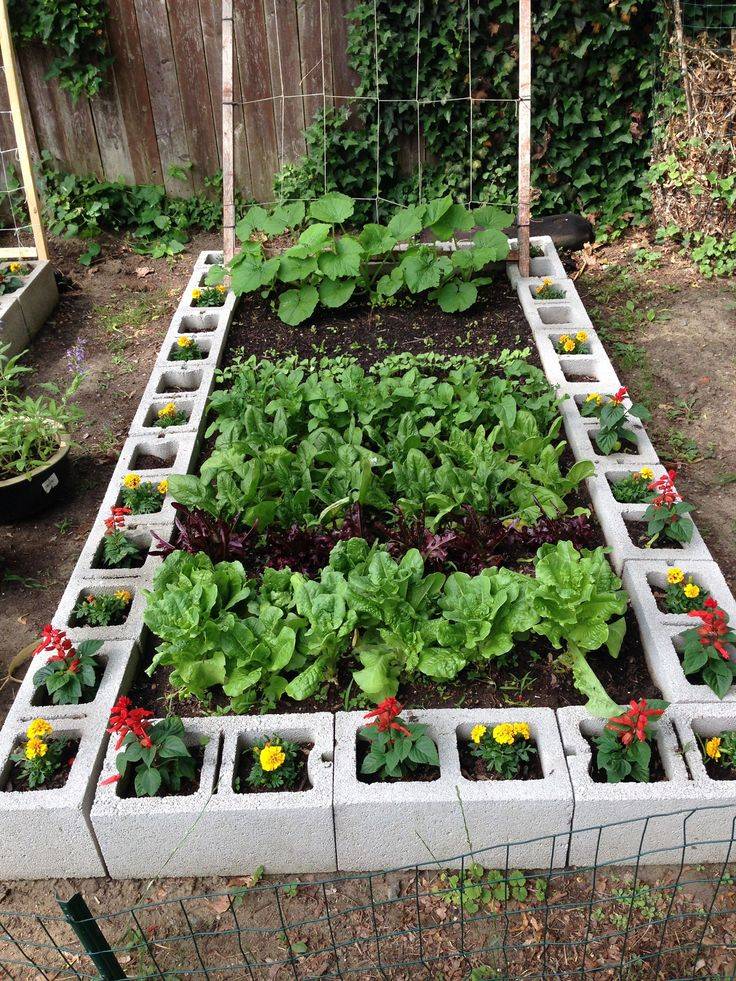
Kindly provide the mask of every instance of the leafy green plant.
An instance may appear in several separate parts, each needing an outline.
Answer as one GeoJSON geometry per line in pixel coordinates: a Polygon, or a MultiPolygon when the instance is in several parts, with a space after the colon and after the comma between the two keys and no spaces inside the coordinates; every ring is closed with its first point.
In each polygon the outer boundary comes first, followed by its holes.
{"type": "Polygon", "coordinates": [[[256,292],[277,299],[280,320],[294,327],[311,317],[319,304],[329,308],[343,307],[355,294],[374,304],[384,303],[402,291],[414,295],[427,293],[447,313],[467,310],[477,301],[478,287],[491,282],[487,275],[482,275],[490,264],[508,255],[508,240],[500,229],[509,223],[509,215],[489,205],[472,212],[447,196],[401,210],[385,225],[370,222],[349,235],[344,228],[355,212],[355,201],[343,194],[333,191],[311,202],[306,213],[303,203],[281,205],[270,211],[255,205],[235,227],[243,248],[226,267],[213,267],[206,282],[219,284],[228,273],[236,296],[256,292]],[[425,229],[436,239],[455,241],[458,233],[468,233],[475,226],[482,226],[472,239],[473,247],[444,254],[421,242],[419,237],[425,229]],[[270,240],[306,223],[294,244],[276,254],[270,246],[270,240]],[[400,254],[393,251],[400,245],[405,249],[400,254]]]}
{"type": "Polygon", "coordinates": [[[618,783],[629,779],[636,782],[649,782],[650,773],[652,726],[654,720],[661,716],[667,703],[661,703],[662,707],[652,707],[645,698],[638,701],[632,700],[626,712],[609,719],[601,734],[595,737],[593,741],[597,747],[596,763],[599,769],[604,770],[608,783],[618,783]]]}
{"type": "Polygon", "coordinates": [[[627,607],[627,600],[620,581],[612,571],[603,548],[578,553],[569,542],[559,542],[555,545],[545,545],[539,550],[535,567],[535,588],[532,594],[532,606],[539,619],[532,629],[547,638],[555,649],[565,649],[560,661],[572,671],[575,685],[588,699],[586,704],[591,714],[610,718],[616,708],[587,662],[586,654],[605,646],[611,656],[617,657],[625,634],[626,625],[623,616],[627,607]]]}
{"type": "Polygon", "coordinates": [[[121,493],[123,504],[132,514],[149,514],[156,513],[161,510],[164,498],[168,490],[168,481],[164,480],[154,483],[147,481],[143,481],[139,475],[134,473],[129,473],[123,479],[121,493]]]}
{"type": "Polygon", "coordinates": [[[581,407],[581,416],[586,417],[595,417],[600,425],[593,437],[600,454],[606,455],[623,450],[625,443],[638,448],[636,435],[629,425],[630,416],[644,421],[650,418],[650,412],[641,404],[632,404],[628,409],[622,402],[629,392],[624,386],[612,396],[606,398],[596,393],[587,396],[581,407]]]}
{"type": "Polygon", "coordinates": [[[656,494],[650,489],[650,485],[654,479],[654,471],[649,467],[642,467],[640,471],[626,475],[623,479],[611,482],[611,490],[614,497],[619,503],[648,503],[656,494]]]}
{"type": "Polygon", "coordinates": [[[23,746],[10,755],[10,760],[14,762],[19,781],[25,789],[32,790],[50,781],[68,760],[67,747],[70,741],[62,737],[49,738],[53,731],[52,725],[43,719],[37,718],[30,723],[26,731],[26,740],[23,746]]]}
{"type": "Polygon", "coordinates": [[[253,762],[247,777],[248,785],[255,788],[268,790],[295,789],[300,776],[300,764],[303,760],[302,748],[296,743],[273,735],[265,740],[258,741],[250,748],[253,758],[253,762]]]}
{"type": "Polygon", "coordinates": [[[123,623],[127,617],[132,599],[132,594],[126,589],[120,588],[113,593],[99,594],[86,594],[75,605],[73,611],[73,618],[77,626],[106,627],[123,623]]]}
{"type": "Polygon", "coordinates": [[[525,723],[511,723],[499,723],[489,733],[486,725],[478,724],[472,728],[469,746],[471,755],[482,761],[487,771],[492,774],[497,774],[504,779],[516,779],[525,770],[537,751],[531,737],[529,726],[525,723]]]}
{"type": "Polygon", "coordinates": [[[75,648],[63,632],[48,625],[44,627],[41,641],[35,650],[34,656],[43,652],[51,654],[44,666],[34,673],[33,682],[35,689],[45,688],[52,704],[78,704],[84,697],[92,694],[96,686],[101,668],[96,656],[102,645],[102,641],[92,640],[82,641],[75,648]]]}
{"type": "Polygon", "coordinates": [[[649,485],[654,495],[642,518],[647,523],[648,546],[652,545],[661,537],[678,544],[687,543],[692,539],[694,525],[688,514],[694,510],[693,506],[683,501],[673,486],[677,471],[671,470],[649,485]]]}
{"type": "Polygon", "coordinates": [[[403,706],[393,698],[387,698],[364,717],[373,720],[361,730],[360,738],[371,745],[360,766],[360,774],[375,775],[382,781],[411,779],[420,769],[428,767],[439,768],[439,758],[436,745],[428,733],[426,725],[406,722],[399,717],[403,706]]]}
{"type": "Polygon", "coordinates": [[[154,423],[157,428],[168,428],[185,424],[187,420],[186,412],[177,408],[175,402],[169,401],[157,411],[154,423]]]}
{"type": "Polygon", "coordinates": [[[106,568],[133,568],[141,564],[143,556],[140,548],[120,530],[115,530],[104,536],[103,543],[102,562],[106,568]]]}
{"type": "Polygon", "coordinates": [[[185,362],[204,359],[205,355],[204,352],[195,339],[186,335],[180,335],[171,349],[169,356],[170,361],[185,362]]]}
{"type": "Polygon", "coordinates": [[[736,661],[732,660],[733,651],[728,649],[727,644],[733,646],[736,642],[736,632],[730,627],[728,614],[720,608],[712,597],[708,597],[703,604],[703,609],[690,612],[689,616],[699,618],[702,622],[700,627],[688,630],[682,636],[684,657],[682,663],[685,675],[700,674],[704,683],[721,699],[727,694],[736,676],[736,661]]]}

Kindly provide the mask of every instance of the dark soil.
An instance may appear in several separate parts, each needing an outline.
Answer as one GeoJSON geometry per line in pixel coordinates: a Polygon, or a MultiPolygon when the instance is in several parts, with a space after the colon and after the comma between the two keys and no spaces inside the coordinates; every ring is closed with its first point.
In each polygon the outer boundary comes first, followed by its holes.
{"type": "Polygon", "coordinates": [[[651,537],[647,532],[647,526],[646,522],[634,520],[629,520],[625,519],[625,524],[629,532],[631,538],[635,545],[640,548],[667,548],[682,549],[683,546],[681,542],[669,539],[661,535],[653,545],[649,545],[651,537]]]}
{"type": "MultiPolygon", "coordinates": [[[[195,761],[196,769],[195,779],[184,779],[178,792],[173,792],[162,787],[155,796],[158,799],[174,797],[190,796],[198,790],[200,781],[199,779],[205,750],[200,746],[190,747],[190,753],[195,761]]],[[[116,784],[116,796],[125,799],[137,798],[134,787],[135,769],[129,767],[125,776],[116,784]]]]}
{"type": "Polygon", "coordinates": [[[102,558],[93,560],[92,568],[97,569],[110,569],[114,568],[125,569],[139,568],[143,566],[148,556],[148,551],[139,548],[137,556],[128,556],[124,565],[110,565],[104,562],[102,558]]]}
{"type": "Polygon", "coordinates": [[[736,768],[729,766],[724,766],[713,760],[708,757],[703,757],[703,762],[708,775],[711,779],[719,781],[736,781],[736,768]]]}
{"type": "MultiPolygon", "coordinates": [[[[656,740],[651,742],[651,756],[649,772],[650,779],[650,783],[667,781],[668,779],[664,769],[656,740]]],[[[588,739],[593,754],[589,769],[589,773],[594,782],[607,784],[608,781],[605,770],[598,768],[596,764],[597,748],[594,742],[590,739],[588,739]]],[[[622,783],[634,783],[637,782],[630,778],[626,778],[622,783]]]]}
{"type": "MultiPolygon", "coordinates": [[[[466,779],[474,781],[504,781],[507,779],[494,771],[490,771],[484,761],[472,754],[470,745],[467,740],[458,739],[458,749],[462,774],[466,779]]],[[[519,780],[530,780],[543,779],[544,777],[538,753],[535,753],[527,764],[522,764],[517,776],[512,779],[519,780]]]]}
{"type": "Polygon", "coordinates": [[[420,765],[412,764],[411,770],[407,767],[407,776],[400,778],[394,778],[386,777],[376,773],[365,774],[360,771],[364,760],[370,751],[370,745],[366,740],[358,738],[356,745],[356,775],[359,782],[370,784],[385,783],[432,782],[438,780],[440,776],[440,768],[425,763],[420,765]]]}
{"type": "MultiPolygon", "coordinates": [[[[79,747],[79,739],[67,740],[64,750],[61,765],[47,781],[36,787],[30,788],[21,774],[21,763],[14,763],[7,780],[1,791],[27,792],[59,789],[66,784],[79,747]]],[[[17,752],[25,743],[19,742],[13,749],[13,753],[17,752]]]]}
{"type": "MultiPolygon", "coordinates": [[[[95,698],[101,682],[104,671],[104,666],[100,665],[96,670],[95,675],[95,681],[94,685],[82,688],[82,692],[78,702],[75,704],[86,704],[90,702],[95,698]]],[[[42,685],[34,693],[31,703],[34,707],[41,708],[49,707],[55,704],[47,691],[46,687],[42,685]]]]}
{"type": "Polygon", "coordinates": [[[309,754],[314,744],[310,743],[300,746],[300,754],[297,762],[298,768],[294,785],[277,787],[255,787],[248,783],[248,777],[254,765],[253,757],[249,747],[245,747],[241,750],[235,770],[235,774],[233,782],[233,788],[236,792],[246,794],[253,794],[277,792],[300,792],[309,790],[312,786],[309,780],[307,762],[309,754]]]}

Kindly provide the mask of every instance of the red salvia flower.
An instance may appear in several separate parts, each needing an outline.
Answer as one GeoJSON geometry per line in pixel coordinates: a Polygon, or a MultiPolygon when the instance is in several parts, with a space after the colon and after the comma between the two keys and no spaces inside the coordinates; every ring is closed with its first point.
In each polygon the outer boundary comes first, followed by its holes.
{"type": "Polygon", "coordinates": [[[664,710],[648,708],[646,699],[642,698],[639,702],[631,700],[628,711],[620,716],[609,719],[606,728],[618,734],[623,745],[627,746],[636,740],[642,742],[647,739],[647,727],[650,719],[656,718],[662,714],[664,710]]]}
{"type": "Polygon", "coordinates": [[[46,663],[76,661],[76,651],[71,641],[66,635],[65,631],[53,628],[49,623],[43,627],[41,640],[32,654],[36,655],[43,652],[51,652],[51,656],[46,663]]]}
{"type": "Polygon", "coordinates": [[[138,708],[132,708],[132,700],[125,696],[121,696],[113,707],[107,732],[118,735],[118,740],[115,747],[116,751],[120,749],[128,733],[133,733],[143,748],[148,748],[152,745],[151,740],[147,733],[147,728],[150,724],[150,717],[154,714],[149,710],[138,708]]]}
{"type": "Polygon", "coordinates": [[[681,500],[680,496],[675,489],[674,484],[677,474],[675,470],[669,470],[666,474],[662,476],[648,485],[648,490],[658,491],[658,496],[651,502],[654,507],[669,507],[677,503],[681,500]]]}
{"type": "Polygon", "coordinates": [[[703,622],[698,629],[699,642],[705,647],[712,646],[726,660],[730,660],[730,655],[722,640],[729,632],[726,613],[718,607],[717,603],[712,597],[708,597],[705,601],[703,610],[690,611],[687,616],[700,618],[703,622]]]}
{"type": "Polygon", "coordinates": [[[110,515],[104,522],[107,529],[106,534],[112,534],[114,531],[123,529],[125,525],[125,518],[133,512],[129,507],[116,506],[112,506],[110,510],[110,515]]]}
{"type": "Polygon", "coordinates": [[[394,730],[400,732],[405,735],[410,736],[411,734],[407,728],[395,720],[400,714],[402,710],[402,705],[393,697],[389,697],[384,700],[373,710],[367,713],[364,718],[374,720],[368,725],[375,725],[379,732],[385,732],[390,730],[394,730]]]}
{"type": "Polygon", "coordinates": [[[611,402],[617,404],[621,404],[628,393],[628,389],[625,387],[621,387],[611,398],[611,402]]]}

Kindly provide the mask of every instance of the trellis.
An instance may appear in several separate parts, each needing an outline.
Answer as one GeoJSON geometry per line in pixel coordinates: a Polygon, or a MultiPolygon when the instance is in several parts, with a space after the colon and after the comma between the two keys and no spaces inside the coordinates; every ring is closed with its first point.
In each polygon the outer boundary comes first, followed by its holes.
{"type": "MultiPolygon", "coordinates": [[[[276,32],[280,93],[262,99],[235,101],[234,96],[234,29],[233,6],[239,0],[222,0],[222,154],[223,176],[223,248],[226,261],[233,256],[235,248],[235,156],[234,107],[267,101],[279,104],[282,136],[279,152],[281,167],[284,144],[283,135],[286,104],[291,99],[322,99],[323,119],[327,103],[323,22],[323,0],[317,0],[321,41],[319,62],[308,74],[321,76],[320,90],[307,92],[285,92],[284,54],[279,36],[278,4],[293,0],[264,0],[264,6],[271,6],[276,32]]],[[[468,205],[479,204],[474,198],[473,175],[473,117],[488,102],[512,102],[516,104],[518,121],[518,180],[517,199],[518,259],[522,276],[529,276],[529,231],[531,212],[531,0],[518,0],[519,32],[519,69],[518,92],[516,99],[491,99],[474,95],[470,33],[472,0],[466,0],[468,32],[468,89],[469,139],[468,205]]],[[[362,199],[373,202],[377,216],[379,204],[401,207],[402,203],[382,198],[380,191],[380,122],[381,104],[389,101],[415,104],[417,117],[417,185],[420,202],[422,198],[421,110],[439,100],[425,100],[419,90],[419,42],[423,0],[417,0],[417,36],[413,51],[417,61],[416,86],[413,98],[381,99],[379,80],[377,0],[374,0],[375,91],[373,96],[330,96],[341,101],[370,101],[376,106],[376,183],[374,196],[362,199]]],[[[323,181],[327,190],[326,135],[323,131],[323,181]]],[[[305,79],[298,81],[301,90],[305,79]]]]}
{"type": "Polygon", "coordinates": [[[0,171],[11,224],[0,228],[0,258],[48,259],[48,252],[29,152],[18,80],[16,60],[10,30],[6,0],[0,0],[0,52],[2,56],[2,66],[7,92],[7,103],[3,100],[2,115],[11,117],[15,146],[0,145],[0,171]],[[20,182],[15,182],[14,172],[16,165],[20,172],[20,182]],[[13,241],[12,245],[2,244],[9,238],[13,241]]]}

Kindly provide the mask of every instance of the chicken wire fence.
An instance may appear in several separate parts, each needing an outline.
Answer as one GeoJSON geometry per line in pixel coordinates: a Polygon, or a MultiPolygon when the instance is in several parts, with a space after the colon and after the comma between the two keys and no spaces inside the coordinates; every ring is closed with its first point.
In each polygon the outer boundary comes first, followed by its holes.
{"type": "MultiPolygon", "coordinates": [[[[381,873],[345,874],[327,879],[304,875],[292,881],[265,879],[260,871],[227,881],[223,890],[192,895],[179,894],[180,887],[158,879],[143,891],[143,900],[155,892],[164,897],[111,912],[103,909],[93,915],[80,892],[58,904],[54,912],[9,911],[0,900],[0,969],[9,978],[253,978],[436,978],[451,979],[584,977],[635,979],[736,978],[736,881],[728,864],[736,859],[732,805],[666,813],[470,852],[445,868],[439,860],[381,873]],[[510,867],[511,848],[548,846],[552,857],[585,843],[594,859],[586,867],[521,870],[510,867]],[[639,840],[639,848],[616,863],[601,860],[603,842],[621,839],[639,840]],[[699,827],[729,828],[729,834],[694,840],[690,830],[697,815],[699,827]],[[692,864],[706,846],[724,858],[715,865],[692,864]]],[[[88,899],[100,907],[98,889],[87,887],[88,899]]]]}

